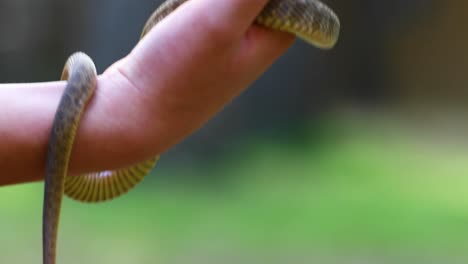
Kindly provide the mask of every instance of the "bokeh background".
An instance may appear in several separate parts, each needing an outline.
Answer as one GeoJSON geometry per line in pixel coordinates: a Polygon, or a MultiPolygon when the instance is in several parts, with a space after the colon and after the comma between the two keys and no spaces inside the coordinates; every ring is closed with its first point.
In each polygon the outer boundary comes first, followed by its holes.
{"type": "MultiPolygon", "coordinates": [[[[99,205],[84,205],[65,200],[59,242],[59,263],[468,263],[468,129],[467,125],[468,77],[468,1],[400,0],[386,1],[364,0],[328,0],[341,18],[342,32],[337,48],[326,52],[315,49],[299,41],[267,72],[245,92],[198,132],[164,154],[157,168],[136,190],[113,202],[99,205]]],[[[57,80],[67,56],[78,49],[84,51],[94,58],[100,71],[129,52],[136,43],[144,22],[161,1],[97,0],[0,0],[0,82],[31,82],[57,80]]],[[[0,187],[0,263],[37,263],[41,256],[42,183],[0,187]]]]}

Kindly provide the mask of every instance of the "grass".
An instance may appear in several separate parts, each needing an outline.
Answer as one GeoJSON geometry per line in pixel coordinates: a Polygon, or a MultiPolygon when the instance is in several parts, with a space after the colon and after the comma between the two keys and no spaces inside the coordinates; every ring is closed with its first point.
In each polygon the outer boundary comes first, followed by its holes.
{"type": "MultiPolygon", "coordinates": [[[[468,154],[423,143],[404,133],[340,123],[325,131],[342,131],[313,139],[301,147],[263,140],[255,141],[246,148],[238,150],[224,162],[209,170],[196,169],[156,170],[147,183],[115,202],[92,206],[65,201],[61,226],[59,260],[66,263],[154,263],[159,260],[165,263],[218,263],[227,256],[236,262],[263,263],[268,255],[280,262],[280,256],[302,255],[309,260],[320,255],[403,255],[440,256],[465,255],[468,241],[468,154]],[[206,186],[169,182],[162,179],[187,173],[193,179],[206,174],[224,176],[222,184],[206,186]]],[[[35,263],[40,257],[40,228],[42,200],[42,184],[30,184],[0,189],[0,242],[3,248],[0,260],[13,263],[35,263]]]]}

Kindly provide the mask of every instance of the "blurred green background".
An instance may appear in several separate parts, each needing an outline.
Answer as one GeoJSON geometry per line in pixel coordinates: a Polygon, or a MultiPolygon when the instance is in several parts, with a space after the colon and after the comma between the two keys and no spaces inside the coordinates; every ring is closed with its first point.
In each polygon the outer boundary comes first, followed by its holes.
{"type": "MultiPolygon", "coordinates": [[[[89,205],[66,200],[63,207],[59,243],[59,263],[468,263],[468,128],[467,124],[468,36],[462,27],[468,23],[468,1],[415,1],[332,0],[328,2],[341,17],[342,31],[340,41],[334,50],[326,52],[317,50],[299,41],[261,78],[202,129],[163,155],[157,167],[136,190],[110,203],[89,205]]],[[[151,12],[161,1],[96,0],[70,1],[38,0],[0,0],[0,83],[57,80],[66,57],[75,50],[83,50],[95,59],[100,71],[129,52],[138,40],[141,27],[151,12]]],[[[0,263],[37,263],[41,257],[41,226],[43,183],[0,187],[0,263]]]]}

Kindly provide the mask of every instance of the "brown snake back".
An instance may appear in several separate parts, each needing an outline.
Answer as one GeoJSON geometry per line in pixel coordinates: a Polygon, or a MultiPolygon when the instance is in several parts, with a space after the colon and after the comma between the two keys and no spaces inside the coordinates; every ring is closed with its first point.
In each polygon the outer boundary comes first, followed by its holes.
{"type": "MultiPolygon", "coordinates": [[[[94,92],[96,85],[96,69],[91,59],[83,53],[79,52],[71,56],[65,66],[62,76],[62,80],[69,80],[61,99],[54,119],[48,147],[46,170],[43,215],[43,264],[55,264],[56,258],[56,245],[61,204],[64,193],[73,199],[85,202],[99,202],[109,200],[125,193],[139,183],[155,165],[159,156],[153,158],[130,167],[118,170],[93,173],[74,177],[67,177],[69,160],[79,122],[87,102],[94,92]]],[[[326,49],[334,46],[338,38],[340,27],[339,20],[332,10],[318,0],[270,0],[263,10],[256,19],[256,23],[274,29],[292,33],[315,46],[326,49]]],[[[141,38],[155,25],[179,6],[190,0],[167,0],[149,18],[143,30],[141,38]]]]}

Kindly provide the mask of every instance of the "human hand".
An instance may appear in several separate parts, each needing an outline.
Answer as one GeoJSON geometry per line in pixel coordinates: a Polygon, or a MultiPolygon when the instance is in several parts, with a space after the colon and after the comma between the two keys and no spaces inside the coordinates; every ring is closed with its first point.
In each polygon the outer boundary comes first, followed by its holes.
{"type": "MultiPolygon", "coordinates": [[[[83,131],[92,130],[94,137],[101,135],[101,142],[108,142],[108,149],[104,152],[113,153],[113,157],[106,160],[99,160],[100,150],[96,149],[96,157],[78,154],[88,152],[89,145],[97,139],[91,137],[89,143],[80,144],[77,138],[76,157],[87,156],[88,161],[78,162],[77,168],[83,167],[79,163],[92,164],[92,169],[125,165],[153,156],[166,150],[197,129],[264,72],[271,64],[292,42],[293,37],[283,33],[275,32],[256,26],[251,27],[252,22],[267,1],[263,0],[232,0],[226,1],[210,0],[189,1],[157,25],[136,47],[127,57],[112,66],[101,76],[99,84],[99,94],[93,106],[102,109],[104,116],[94,113],[89,109],[87,119],[83,123],[83,131]],[[101,102],[107,102],[106,107],[96,105],[100,97],[105,97],[101,102]],[[113,85],[100,85],[107,80],[113,85]]],[[[73,163],[70,169],[75,170],[73,163]]]]}
{"type": "MultiPolygon", "coordinates": [[[[70,164],[70,173],[74,174],[126,166],[163,152],[199,128],[264,72],[292,43],[293,37],[285,33],[276,32],[251,24],[268,0],[198,0],[187,2],[162,21],[142,39],[130,54],[110,67],[99,77],[97,90],[84,115],[77,136],[70,164]]],[[[52,92],[48,89],[46,104],[37,103],[37,114],[43,117],[42,122],[33,127],[23,122],[34,117],[19,118],[22,126],[31,127],[30,133],[35,133],[37,139],[22,145],[23,149],[15,151],[27,153],[16,158],[10,156],[5,175],[16,177],[13,182],[18,182],[42,179],[43,175],[48,138],[54,113],[64,86],[62,81],[60,84],[42,84],[58,86],[52,92]],[[22,164],[31,164],[27,169],[22,164]]],[[[27,89],[23,89],[23,96],[27,96],[27,89]]],[[[4,154],[0,149],[0,158],[10,153],[4,154]]],[[[36,85],[35,89],[47,89],[36,85]]]]}

